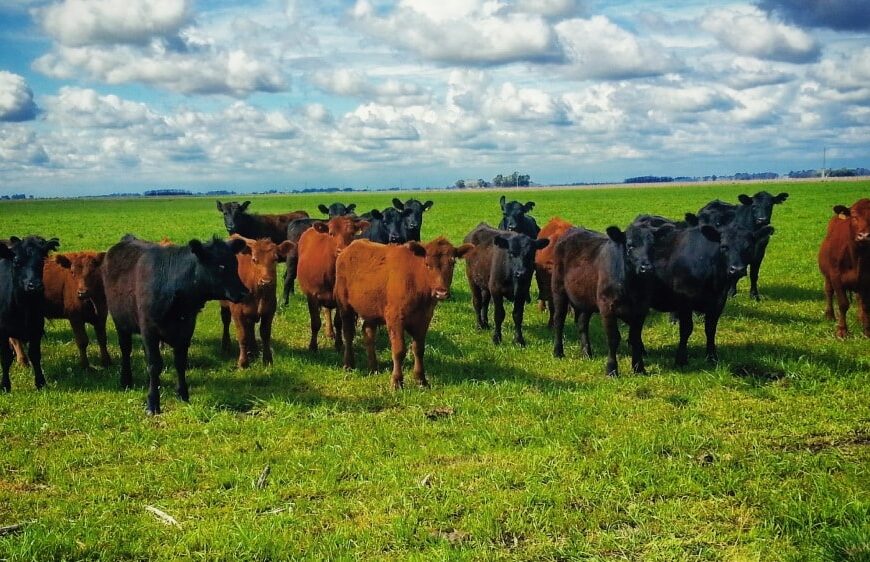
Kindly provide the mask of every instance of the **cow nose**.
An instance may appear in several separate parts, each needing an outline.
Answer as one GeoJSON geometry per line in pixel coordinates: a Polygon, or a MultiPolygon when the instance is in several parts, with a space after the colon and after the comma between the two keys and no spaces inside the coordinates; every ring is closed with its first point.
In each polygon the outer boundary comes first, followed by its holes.
{"type": "Polygon", "coordinates": [[[398,235],[392,235],[392,233],[389,237],[389,241],[392,243],[396,243],[399,242],[400,238],[398,235]]]}
{"type": "Polygon", "coordinates": [[[646,273],[651,272],[653,268],[651,264],[647,263],[642,263],[639,268],[641,273],[646,273]]]}
{"type": "Polygon", "coordinates": [[[757,218],[756,220],[756,224],[762,225],[767,224],[768,220],[768,219],[763,217],[761,218],[757,218]]]}
{"type": "Polygon", "coordinates": [[[528,275],[528,270],[524,269],[517,269],[514,274],[516,278],[522,278],[528,275]]]}
{"type": "Polygon", "coordinates": [[[433,292],[433,296],[438,300],[443,300],[447,299],[450,295],[448,290],[439,288],[440,289],[435,289],[433,292]]]}
{"type": "Polygon", "coordinates": [[[259,286],[263,287],[271,285],[275,282],[273,278],[264,278],[266,277],[259,279],[258,284],[259,286]]]}
{"type": "Polygon", "coordinates": [[[855,238],[856,242],[861,242],[870,239],[870,233],[865,232],[861,232],[857,234],[855,238]]]}
{"type": "Polygon", "coordinates": [[[743,266],[731,266],[729,269],[729,273],[732,275],[740,275],[744,273],[747,267],[743,266]]]}
{"type": "Polygon", "coordinates": [[[40,291],[44,288],[42,282],[38,281],[27,281],[25,288],[27,292],[35,292],[40,291]]]}
{"type": "Polygon", "coordinates": [[[78,298],[83,299],[89,298],[90,294],[88,290],[78,290],[77,293],[78,298]]]}

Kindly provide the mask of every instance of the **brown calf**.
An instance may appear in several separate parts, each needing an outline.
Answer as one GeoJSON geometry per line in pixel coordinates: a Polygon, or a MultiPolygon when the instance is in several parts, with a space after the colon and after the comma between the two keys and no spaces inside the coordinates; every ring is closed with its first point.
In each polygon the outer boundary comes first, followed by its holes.
{"type": "Polygon", "coordinates": [[[409,242],[401,246],[376,244],[365,240],[355,241],[339,255],[336,265],[335,299],[340,310],[345,342],[344,355],[344,368],[354,368],[353,342],[357,317],[362,318],[370,370],[376,370],[375,339],[377,326],[385,323],[389,334],[393,363],[391,383],[394,389],[403,387],[402,363],[406,354],[404,333],[408,332],[413,339],[414,375],[419,385],[428,387],[423,364],[425,339],[437,302],[448,298],[456,259],[461,258],[474,247],[471,243],[455,247],[442,236],[424,245],[417,242],[409,242]]]}
{"type": "MultiPolygon", "coordinates": [[[[43,272],[45,318],[52,319],[64,318],[69,320],[79,353],[79,363],[82,368],[89,368],[87,349],[89,341],[85,327],[86,322],[93,326],[100,350],[101,364],[104,368],[110,364],[110,357],[107,349],[106,324],[108,312],[100,268],[106,252],[75,252],[56,255],[44,261],[43,272]]],[[[27,359],[18,340],[10,339],[18,360],[21,365],[27,365],[27,359]]]]}
{"type": "Polygon", "coordinates": [[[318,349],[317,336],[321,326],[320,313],[321,306],[326,309],[325,314],[328,337],[335,338],[336,350],[342,347],[341,331],[341,320],[336,310],[335,317],[335,329],[329,310],[336,308],[333,292],[336,276],[336,259],[341,251],[353,241],[355,235],[369,226],[369,222],[359,220],[352,216],[337,216],[327,222],[317,221],[299,238],[297,277],[300,288],[307,300],[311,324],[311,334],[309,350],[314,351],[318,349]]]}
{"type": "Polygon", "coordinates": [[[840,205],[834,207],[835,216],[829,222],[826,236],[821,245],[818,258],[819,267],[825,279],[826,318],[834,320],[833,297],[836,293],[840,313],[837,324],[837,336],[841,338],[847,336],[846,314],[849,307],[849,300],[847,292],[854,292],[856,296],[859,319],[862,325],[864,335],[870,338],[870,256],[870,199],[865,198],[858,201],[850,208],[840,205]]]}
{"type": "Polygon", "coordinates": [[[283,260],[288,252],[296,245],[292,242],[285,241],[277,245],[268,238],[257,240],[248,239],[234,234],[231,238],[243,240],[248,246],[237,255],[239,277],[250,294],[236,304],[226,300],[220,301],[223,328],[222,349],[227,352],[230,347],[229,325],[231,318],[235,325],[239,348],[238,368],[248,368],[251,358],[257,355],[257,344],[255,334],[255,325],[260,322],[259,332],[262,343],[262,357],[264,365],[270,365],[272,361],[271,339],[272,325],[277,306],[277,278],[276,267],[279,260],[283,260]]]}
{"type": "Polygon", "coordinates": [[[553,303],[551,283],[555,257],[555,243],[574,225],[558,217],[554,217],[541,229],[537,239],[549,238],[549,244],[535,253],[535,274],[539,291],[539,310],[549,310],[548,328],[553,326],[553,303]]]}

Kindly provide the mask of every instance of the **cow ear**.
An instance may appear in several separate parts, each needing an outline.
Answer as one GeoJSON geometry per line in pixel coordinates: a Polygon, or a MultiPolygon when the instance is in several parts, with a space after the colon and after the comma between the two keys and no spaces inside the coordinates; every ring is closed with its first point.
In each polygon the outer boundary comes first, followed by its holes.
{"type": "Polygon", "coordinates": [[[392,198],[392,203],[395,208],[399,210],[404,210],[404,205],[400,199],[396,198],[392,198]]]}
{"type": "Polygon", "coordinates": [[[193,239],[189,241],[188,245],[192,253],[198,258],[202,260],[206,257],[205,250],[202,242],[197,239],[193,239]]]}
{"type": "Polygon", "coordinates": [[[363,220],[359,220],[361,221],[357,221],[355,225],[357,229],[361,232],[363,232],[369,228],[371,223],[367,221],[363,220]]]}
{"type": "Polygon", "coordinates": [[[494,237],[493,241],[494,245],[500,248],[505,249],[509,248],[509,241],[504,237],[499,235],[494,237]]]}
{"type": "Polygon", "coordinates": [[[525,203],[524,207],[524,211],[526,212],[530,212],[535,206],[535,202],[531,201],[525,203]]]}
{"type": "Polygon", "coordinates": [[[786,192],[782,192],[775,196],[773,200],[775,204],[780,204],[786,201],[789,196],[790,195],[786,192]]]}
{"type": "Polygon", "coordinates": [[[474,244],[467,243],[455,248],[454,253],[456,258],[461,259],[466,256],[467,253],[474,249],[474,244]]]}
{"type": "Polygon", "coordinates": [[[103,262],[106,255],[106,252],[98,252],[94,258],[94,265],[97,266],[101,266],[103,262]]]}
{"type": "Polygon", "coordinates": [[[422,206],[423,210],[426,211],[430,209],[434,204],[434,202],[430,200],[427,200],[422,206]]]}
{"type": "Polygon", "coordinates": [[[71,268],[72,264],[68,257],[60,254],[54,256],[54,261],[59,265],[64,268],[69,269],[71,268]]]}
{"type": "Polygon", "coordinates": [[[22,241],[21,240],[21,239],[16,236],[10,236],[9,240],[11,244],[16,244],[22,241]]]}
{"type": "Polygon", "coordinates": [[[709,240],[717,243],[721,242],[721,235],[718,230],[713,227],[709,225],[703,225],[700,230],[703,236],[709,240]]]}
{"type": "Polygon", "coordinates": [[[411,252],[416,256],[421,257],[425,257],[426,253],[426,248],[419,243],[415,241],[411,241],[406,243],[406,245],[411,252]]]}
{"type": "Polygon", "coordinates": [[[58,238],[54,237],[46,241],[45,245],[46,253],[52,251],[56,251],[60,246],[60,242],[58,238]]]}
{"type": "Polygon", "coordinates": [[[838,215],[850,216],[850,208],[847,207],[842,205],[837,205],[833,207],[833,212],[838,215]]]}
{"type": "Polygon", "coordinates": [[[742,194],[738,196],[738,200],[744,205],[750,205],[754,202],[750,196],[743,194],[742,194]]]}
{"type": "Polygon", "coordinates": [[[312,228],[316,231],[322,233],[328,233],[329,230],[328,223],[323,221],[316,221],[312,224],[312,228]]]}
{"type": "Polygon", "coordinates": [[[251,202],[252,201],[244,201],[239,207],[239,212],[243,212],[247,209],[251,202]]]}
{"type": "Polygon", "coordinates": [[[372,209],[369,214],[373,219],[378,220],[383,220],[383,215],[380,211],[376,209],[372,209]]]}
{"type": "Polygon", "coordinates": [[[506,197],[503,195],[502,195],[499,200],[500,205],[502,210],[504,211],[506,202],[506,197]]]}
{"type": "Polygon", "coordinates": [[[693,227],[699,225],[699,217],[693,213],[687,212],[684,217],[687,224],[693,227]]]}
{"type": "Polygon", "coordinates": [[[767,225],[753,232],[754,236],[758,239],[768,237],[773,234],[775,230],[773,226],[767,225]]]}
{"type": "Polygon", "coordinates": [[[286,256],[298,245],[294,242],[289,240],[285,240],[278,245],[276,249],[277,254],[281,259],[286,258],[286,256]]]}
{"type": "Polygon", "coordinates": [[[248,242],[244,239],[233,239],[226,243],[234,254],[245,253],[250,253],[250,248],[248,242]]]}
{"type": "Polygon", "coordinates": [[[222,212],[223,212],[223,207],[222,203],[218,200],[216,200],[217,209],[222,212]]]}
{"type": "Polygon", "coordinates": [[[551,242],[549,238],[540,238],[536,240],[535,240],[533,244],[534,245],[535,249],[539,250],[544,248],[548,246],[551,242]]]}
{"type": "Polygon", "coordinates": [[[318,205],[318,209],[322,212],[321,213],[328,215],[329,214],[329,210],[327,206],[323,204],[319,204],[321,205],[318,205]]]}
{"type": "Polygon", "coordinates": [[[606,230],[608,237],[613,241],[618,244],[625,244],[626,240],[625,234],[616,226],[609,226],[606,230]]]}
{"type": "Polygon", "coordinates": [[[352,214],[354,211],[356,207],[356,205],[355,203],[351,203],[351,204],[346,206],[346,213],[348,214],[352,214]]]}
{"type": "Polygon", "coordinates": [[[9,247],[2,243],[0,243],[0,259],[12,259],[16,256],[9,247]]]}
{"type": "Polygon", "coordinates": [[[671,224],[665,224],[653,231],[654,237],[660,237],[665,235],[675,230],[675,226],[671,224]]]}

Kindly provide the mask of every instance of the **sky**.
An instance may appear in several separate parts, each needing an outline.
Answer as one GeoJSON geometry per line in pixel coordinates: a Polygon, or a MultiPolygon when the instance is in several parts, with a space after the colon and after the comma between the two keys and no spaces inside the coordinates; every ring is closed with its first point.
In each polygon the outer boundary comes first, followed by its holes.
{"type": "Polygon", "coordinates": [[[824,150],[829,167],[870,167],[870,0],[751,0],[746,2],[545,0],[260,0],[0,0],[0,194],[88,195],[162,188],[253,191],[330,187],[364,188],[446,186],[459,179],[482,178],[519,171],[538,183],[619,181],[637,175],[688,176],[821,168],[824,150]]]}

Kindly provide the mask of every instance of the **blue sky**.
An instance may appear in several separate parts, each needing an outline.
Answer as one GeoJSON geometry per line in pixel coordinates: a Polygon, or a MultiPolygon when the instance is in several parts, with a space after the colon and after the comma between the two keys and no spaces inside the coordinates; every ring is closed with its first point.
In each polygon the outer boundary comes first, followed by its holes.
{"type": "Polygon", "coordinates": [[[866,0],[758,0],[732,3],[563,0],[365,0],[213,2],[186,0],[6,0],[0,3],[0,194],[75,195],[163,188],[258,190],[310,186],[371,187],[448,185],[461,178],[485,178],[519,169],[537,182],[608,181],[639,175],[697,175],[818,168],[824,146],[831,166],[870,166],[870,3],[866,0]]]}

